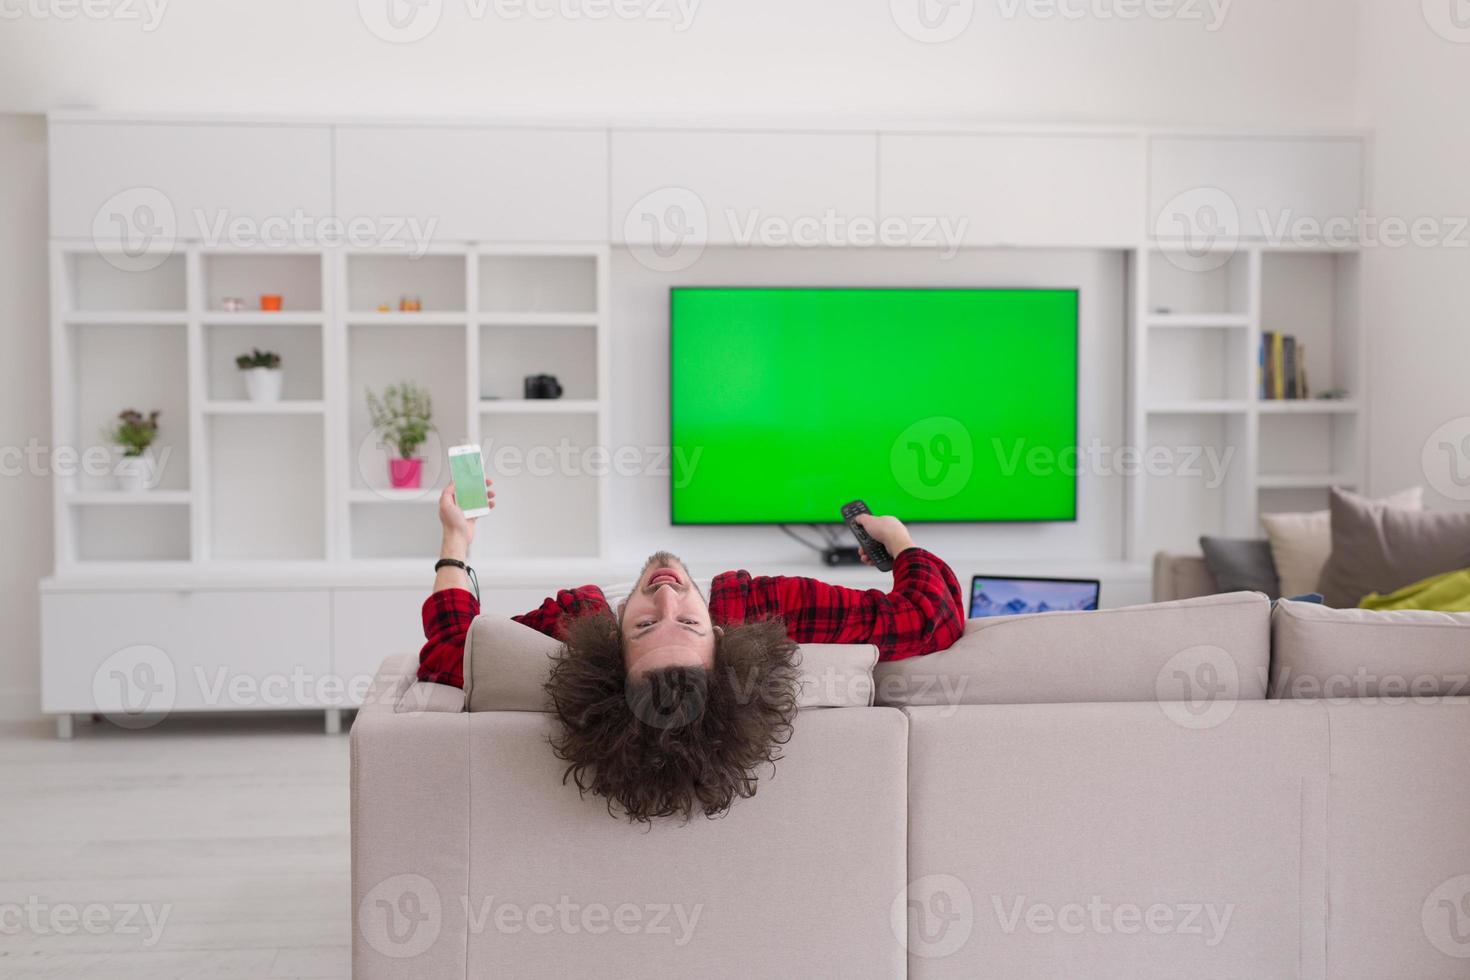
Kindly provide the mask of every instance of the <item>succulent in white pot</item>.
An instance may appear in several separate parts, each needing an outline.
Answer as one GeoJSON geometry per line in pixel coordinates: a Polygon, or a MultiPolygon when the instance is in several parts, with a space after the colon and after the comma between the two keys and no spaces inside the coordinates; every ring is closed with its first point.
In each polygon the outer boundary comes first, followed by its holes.
{"type": "Polygon", "coordinates": [[[159,411],[152,411],[146,416],[132,408],[120,413],[117,421],[106,433],[119,455],[113,471],[118,489],[127,492],[139,492],[150,488],[156,481],[156,464],[149,450],[158,435],[159,411]]]}
{"type": "Polygon", "coordinates": [[[284,373],[281,367],[282,359],[278,353],[253,349],[250,353],[239,355],[236,359],[236,363],[244,378],[248,397],[253,402],[275,402],[280,400],[283,386],[284,373]]]}

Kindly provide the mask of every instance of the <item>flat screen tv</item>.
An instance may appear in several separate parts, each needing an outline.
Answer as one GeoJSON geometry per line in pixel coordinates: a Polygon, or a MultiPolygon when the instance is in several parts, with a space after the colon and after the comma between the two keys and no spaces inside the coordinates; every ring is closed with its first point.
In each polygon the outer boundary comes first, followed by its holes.
{"type": "Polygon", "coordinates": [[[675,525],[838,523],[841,504],[862,497],[875,512],[918,522],[1072,521],[1076,519],[1078,292],[1065,289],[676,288],[671,290],[671,519],[675,525]]]}

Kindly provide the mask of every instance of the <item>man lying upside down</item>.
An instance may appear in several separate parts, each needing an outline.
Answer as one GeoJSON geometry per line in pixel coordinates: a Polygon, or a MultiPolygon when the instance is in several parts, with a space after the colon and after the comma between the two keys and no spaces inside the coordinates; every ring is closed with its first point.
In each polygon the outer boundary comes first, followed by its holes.
{"type": "MultiPolygon", "coordinates": [[[[564,642],[545,688],[562,729],[552,746],[580,790],[604,797],[631,821],[648,822],[657,817],[723,814],[737,798],[754,795],[758,768],[779,758],[795,712],[797,672],[792,660],[798,643],[874,644],[883,660],[905,659],[949,648],[963,633],[962,595],[954,571],[935,555],[915,546],[905,526],[894,517],[865,515],[858,520],[894,557],[892,591],[848,589],[801,577],[756,577],[743,570],[716,575],[706,599],[679,558],[662,551],[649,557],[629,595],[614,609],[600,588],[591,585],[565,590],[514,620],[564,642]]],[[[444,565],[421,612],[427,642],[421,652],[418,679],[462,687],[466,635],[480,608],[463,565],[444,565]]],[[[465,563],[477,524],[463,515],[450,486],[438,504],[443,533],[440,558],[465,563]]]]}

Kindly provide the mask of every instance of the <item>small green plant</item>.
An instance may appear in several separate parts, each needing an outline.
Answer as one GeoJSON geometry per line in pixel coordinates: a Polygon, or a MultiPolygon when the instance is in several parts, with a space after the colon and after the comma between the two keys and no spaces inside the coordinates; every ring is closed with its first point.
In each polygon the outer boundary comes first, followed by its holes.
{"type": "Polygon", "coordinates": [[[237,367],[242,371],[256,368],[279,369],[282,363],[282,358],[278,353],[253,349],[251,353],[239,355],[236,359],[237,367]]]}
{"type": "Polygon", "coordinates": [[[105,435],[114,444],[122,448],[126,457],[141,457],[158,436],[159,411],[152,411],[146,416],[132,408],[119,413],[117,423],[105,431],[105,435]]]}
{"type": "Polygon", "coordinates": [[[373,427],[380,433],[384,443],[393,445],[403,459],[413,458],[415,452],[427,439],[431,428],[432,406],[428,392],[408,381],[388,386],[379,398],[371,389],[367,389],[367,401],[373,427]]]}

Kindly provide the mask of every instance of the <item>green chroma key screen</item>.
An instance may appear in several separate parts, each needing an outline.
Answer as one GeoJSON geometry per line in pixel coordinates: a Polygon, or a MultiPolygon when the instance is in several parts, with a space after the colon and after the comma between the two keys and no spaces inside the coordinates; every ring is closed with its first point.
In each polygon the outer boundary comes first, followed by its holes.
{"type": "Polygon", "coordinates": [[[1076,519],[1078,292],[1064,289],[908,289],[678,288],[671,290],[671,355],[672,517],[674,524],[835,523],[842,504],[861,496],[877,514],[890,513],[910,521],[1068,521],[1076,519]]]}

